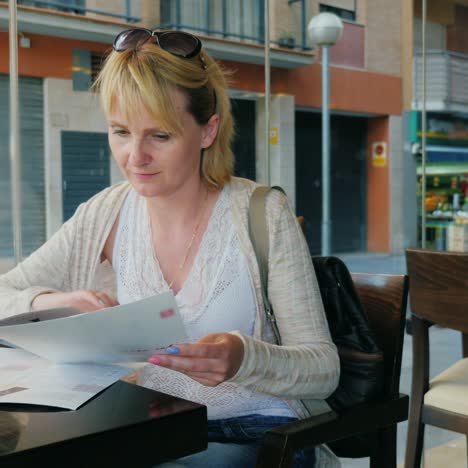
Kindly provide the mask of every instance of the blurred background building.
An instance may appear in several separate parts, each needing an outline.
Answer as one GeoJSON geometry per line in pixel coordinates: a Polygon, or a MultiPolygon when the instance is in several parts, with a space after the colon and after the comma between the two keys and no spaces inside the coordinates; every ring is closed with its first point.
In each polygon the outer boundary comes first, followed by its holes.
{"type": "MultiPolygon", "coordinates": [[[[321,186],[321,80],[320,55],[307,43],[306,26],[311,17],[324,10],[337,14],[344,22],[343,38],[330,50],[331,74],[332,252],[403,252],[405,247],[418,244],[418,143],[420,139],[420,39],[421,11],[420,0],[270,0],[271,70],[270,183],[284,186],[298,214],[306,217],[306,234],[312,253],[320,252],[321,186]]],[[[23,248],[26,255],[39,246],[70,217],[80,202],[122,177],[108,152],[106,123],[90,86],[116,34],[127,27],[142,26],[154,29],[181,29],[199,34],[206,49],[231,72],[230,90],[237,129],[235,144],[236,174],[267,183],[265,172],[264,4],[264,0],[18,0],[19,55],[22,169],[23,179],[23,248]]],[[[468,0],[428,0],[429,81],[428,86],[430,180],[437,197],[436,208],[445,208],[441,191],[445,186],[461,188],[468,169],[467,109],[468,105],[468,0]]],[[[8,144],[8,4],[0,0],[0,258],[13,257],[8,144]]]]}
{"type": "MultiPolygon", "coordinates": [[[[468,250],[468,177],[468,1],[456,0],[430,0],[427,5],[426,38],[426,52],[427,165],[427,174],[425,207],[427,219],[427,247],[439,249],[468,250]],[[455,224],[466,226],[455,229],[455,224]],[[452,232],[451,246],[448,233],[452,232]],[[458,235],[459,239],[453,239],[454,235],[458,235]]],[[[419,196],[421,191],[421,129],[422,87],[421,0],[414,6],[414,59],[413,76],[407,79],[407,100],[404,107],[411,110],[408,123],[409,129],[409,137],[418,165],[418,190],[419,196]]]]}

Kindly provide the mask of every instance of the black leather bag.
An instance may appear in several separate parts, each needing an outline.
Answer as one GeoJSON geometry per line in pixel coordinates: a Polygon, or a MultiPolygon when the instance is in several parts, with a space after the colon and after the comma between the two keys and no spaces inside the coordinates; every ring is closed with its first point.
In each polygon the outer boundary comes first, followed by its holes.
{"type": "MultiPolygon", "coordinates": [[[[339,385],[333,394],[326,400],[332,409],[338,412],[348,407],[374,399],[382,391],[384,382],[384,367],[383,356],[370,327],[367,316],[356,291],[350,274],[346,266],[338,257],[313,257],[313,262],[332,338],[338,349],[341,367],[339,385]]],[[[280,187],[258,187],[251,196],[249,211],[249,233],[256,254],[260,272],[266,314],[275,334],[277,343],[281,345],[281,337],[275,320],[274,313],[268,298],[268,233],[265,215],[265,202],[267,193],[272,189],[283,191],[280,187]]],[[[349,439],[343,442],[349,443],[349,439]]]]}
{"type": "Polygon", "coordinates": [[[355,288],[350,274],[345,264],[337,257],[329,256],[327,257],[313,257],[313,262],[332,339],[338,349],[341,369],[339,385],[333,394],[326,400],[332,409],[339,411],[350,406],[369,401],[378,396],[382,392],[384,381],[384,367],[383,354],[380,350],[369,324],[367,316],[355,288]]]}

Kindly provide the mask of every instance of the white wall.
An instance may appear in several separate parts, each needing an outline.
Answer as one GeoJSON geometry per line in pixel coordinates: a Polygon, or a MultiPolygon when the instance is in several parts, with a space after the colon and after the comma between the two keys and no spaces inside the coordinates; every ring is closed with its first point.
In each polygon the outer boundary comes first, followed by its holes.
{"type": "MultiPolygon", "coordinates": [[[[270,144],[270,185],[280,185],[287,193],[292,207],[295,208],[296,189],[295,176],[295,109],[294,96],[288,95],[272,95],[270,106],[270,128],[277,130],[277,143],[270,144]]],[[[266,171],[266,153],[265,148],[266,144],[265,133],[265,98],[259,98],[257,102],[256,129],[256,164],[257,182],[264,184],[268,184],[266,171]]]]}
{"type": "MultiPolygon", "coordinates": [[[[99,132],[107,133],[107,125],[99,103],[98,96],[91,92],[73,91],[71,80],[48,78],[44,80],[44,141],[45,163],[46,233],[47,239],[59,229],[63,222],[62,187],[62,171],[61,162],[62,158],[61,137],[61,130],[76,131],[99,132]]],[[[111,157],[111,184],[123,179],[120,171],[111,157]]]]}
{"type": "Polygon", "coordinates": [[[389,136],[390,192],[390,252],[393,254],[403,254],[406,248],[415,246],[417,241],[417,217],[418,213],[417,208],[416,165],[414,157],[406,147],[405,149],[403,134],[403,127],[404,125],[407,129],[409,125],[404,116],[390,116],[389,136]]]}

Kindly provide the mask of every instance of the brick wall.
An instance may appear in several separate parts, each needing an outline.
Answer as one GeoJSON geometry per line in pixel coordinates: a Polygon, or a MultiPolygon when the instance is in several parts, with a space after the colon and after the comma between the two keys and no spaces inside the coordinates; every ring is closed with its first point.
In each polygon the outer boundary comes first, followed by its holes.
{"type": "Polygon", "coordinates": [[[366,66],[368,70],[393,75],[401,75],[401,10],[400,1],[396,0],[371,0],[367,1],[366,14],[367,18],[366,25],[366,66]]]}

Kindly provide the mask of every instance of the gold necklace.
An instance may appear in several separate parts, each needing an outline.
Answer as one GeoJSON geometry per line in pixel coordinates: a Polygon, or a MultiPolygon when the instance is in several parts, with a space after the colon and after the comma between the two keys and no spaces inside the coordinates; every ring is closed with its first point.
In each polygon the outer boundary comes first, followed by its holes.
{"type": "Polygon", "coordinates": [[[203,208],[200,213],[199,219],[189,242],[182,262],[179,266],[174,277],[170,283],[167,285],[170,290],[175,281],[179,276],[185,265],[192,247],[193,243],[198,232],[200,226],[203,219],[203,216],[205,212],[208,198],[208,190],[206,190],[205,200],[204,201],[203,208]]]}

